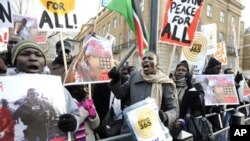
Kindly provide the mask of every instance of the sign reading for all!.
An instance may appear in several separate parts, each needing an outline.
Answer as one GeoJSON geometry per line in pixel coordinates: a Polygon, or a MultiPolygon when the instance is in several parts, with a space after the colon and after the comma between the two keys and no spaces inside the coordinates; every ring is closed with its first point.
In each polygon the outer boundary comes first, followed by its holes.
{"type": "Polygon", "coordinates": [[[170,0],[172,1],[167,1],[166,6],[164,17],[163,21],[161,34],[160,38],[160,42],[174,44],[182,46],[191,46],[198,23],[200,14],[203,4],[204,0],[170,0]]]}
{"type": "Polygon", "coordinates": [[[69,0],[71,1],[65,0],[59,0],[61,1],[55,0],[41,0],[37,1],[37,7],[38,7],[37,11],[37,15],[38,27],[40,30],[57,31],[68,31],[66,30],[75,31],[79,31],[80,29],[80,27],[77,21],[77,15],[75,11],[76,1],[77,0],[69,0]]]}

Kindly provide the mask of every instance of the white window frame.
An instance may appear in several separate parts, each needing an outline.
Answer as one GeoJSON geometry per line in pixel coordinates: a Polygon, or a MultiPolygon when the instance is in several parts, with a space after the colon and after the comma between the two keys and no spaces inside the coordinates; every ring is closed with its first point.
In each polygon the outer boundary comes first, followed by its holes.
{"type": "Polygon", "coordinates": [[[220,11],[220,22],[225,23],[225,12],[224,11],[220,11]]]}
{"type": "Polygon", "coordinates": [[[212,5],[209,4],[207,5],[206,14],[208,17],[212,17],[212,5]]]}

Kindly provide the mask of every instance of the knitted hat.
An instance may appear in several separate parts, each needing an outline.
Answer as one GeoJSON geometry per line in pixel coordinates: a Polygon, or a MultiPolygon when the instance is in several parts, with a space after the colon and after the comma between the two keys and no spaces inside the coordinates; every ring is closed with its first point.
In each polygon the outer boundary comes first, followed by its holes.
{"type": "Polygon", "coordinates": [[[221,62],[220,62],[214,58],[212,57],[210,57],[209,61],[206,68],[210,68],[214,67],[218,65],[221,65],[221,62]]]}
{"type": "Polygon", "coordinates": [[[15,65],[16,61],[15,63],[17,55],[24,49],[28,48],[32,48],[36,49],[41,52],[45,60],[45,64],[46,63],[46,59],[44,53],[42,49],[38,44],[33,41],[29,40],[22,40],[24,41],[19,41],[14,47],[12,50],[11,61],[12,59],[12,64],[15,65]]]}

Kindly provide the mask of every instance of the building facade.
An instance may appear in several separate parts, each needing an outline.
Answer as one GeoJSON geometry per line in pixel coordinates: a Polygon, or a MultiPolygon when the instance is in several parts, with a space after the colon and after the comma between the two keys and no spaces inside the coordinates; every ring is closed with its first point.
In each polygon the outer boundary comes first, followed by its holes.
{"type": "MultiPolygon", "coordinates": [[[[217,42],[225,41],[227,49],[228,61],[227,66],[223,66],[223,68],[230,67],[237,69],[241,68],[243,63],[235,58],[239,57],[242,58],[242,52],[240,50],[243,46],[242,28],[244,29],[244,23],[242,27],[240,20],[241,12],[244,8],[244,7],[239,0],[205,0],[202,11],[200,17],[200,25],[203,25],[212,23],[216,23],[218,31],[217,34],[217,42]],[[236,51],[238,48],[240,52],[238,55],[236,51]],[[231,41],[236,40],[236,44],[231,41]],[[241,67],[234,67],[239,66],[241,67]]],[[[95,32],[99,36],[104,36],[108,33],[116,37],[115,43],[113,45],[113,52],[115,60],[121,60],[126,54],[131,46],[136,43],[136,38],[134,33],[130,29],[125,19],[118,13],[107,9],[103,9],[95,18],[89,20],[87,24],[83,25],[82,30],[74,39],[80,41],[90,32],[95,32]]],[[[161,69],[165,72],[173,71],[175,67],[180,60],[181,51],[182,47],[176,47],[176,50],[173,50],[173,46],[166,44],[158,43],[157,52],[159,59],[159,65],[161,69]]],[[[139,1],[144,23],[149,32],[150,24],[150,18],[151,0],[137,0],[139,1]]],[[[158,32],[160,35],[162,21],[166,4],[166,0],[159,0],[158,23],[158,32]]],[[[137,51],[135,51],[128,60],[128,64],[133,66],[139,67],[139,57],[137,51]]]]}

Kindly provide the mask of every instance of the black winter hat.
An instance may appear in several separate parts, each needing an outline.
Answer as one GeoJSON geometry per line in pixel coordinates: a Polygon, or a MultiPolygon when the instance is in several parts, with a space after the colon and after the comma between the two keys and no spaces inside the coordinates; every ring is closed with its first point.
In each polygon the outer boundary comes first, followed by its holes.
{"type": "Polygon", "coordinates": [[[210,57],[209,61],[206,68],[210,68],[214,67],[218,65],[221,65],[221,62],[220,62],[216,59],[212,57],[210,57]]]}
{"type": "Polygon", "coordinates": [[[183,66],[186,67],[188,72],[189,72],[190,67],[187,61],[186,60],[182,60],[178,65],[177,63],[176,70],[179,66],[183,66]]]}
{"type": "MultiPolygon", "coordinates": [[[[63,41],[65,50],[68,50],[70,53],[71,49],[71,45],[68,41],[64,40],[63,41]]],[[[56,50],[60,52],[61,50],[62,52],[62,48],[60,47],[62,47],[60,39],[56,44],[56,50]]]]}

